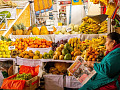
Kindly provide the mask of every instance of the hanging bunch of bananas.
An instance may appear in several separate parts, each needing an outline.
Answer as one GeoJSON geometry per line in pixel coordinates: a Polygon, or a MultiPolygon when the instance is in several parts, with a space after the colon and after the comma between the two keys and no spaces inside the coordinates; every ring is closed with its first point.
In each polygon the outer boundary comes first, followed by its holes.
{"type": "Polygon", "coordinates": [[[8,1],[0,0],[0,5],[4,5],[12,7],[17,7],[17,4],[11,1],[12,0],[8,1]]]}

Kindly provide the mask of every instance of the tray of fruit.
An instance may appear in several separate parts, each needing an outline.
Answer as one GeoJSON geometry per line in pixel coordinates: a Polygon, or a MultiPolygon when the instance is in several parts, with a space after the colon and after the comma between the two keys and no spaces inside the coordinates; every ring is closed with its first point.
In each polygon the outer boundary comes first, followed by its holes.
{"type": "Polygon", "coordinates": [[[48,53],[51,49],[52,51],[52,47],[46,48],[29,48],[29,47],[26,49],[27,51],[32,50],[34,52],[38,50],[38,52],[39,50],[41,54],[45,54],[43,53],[46,52],[48,53]]]}

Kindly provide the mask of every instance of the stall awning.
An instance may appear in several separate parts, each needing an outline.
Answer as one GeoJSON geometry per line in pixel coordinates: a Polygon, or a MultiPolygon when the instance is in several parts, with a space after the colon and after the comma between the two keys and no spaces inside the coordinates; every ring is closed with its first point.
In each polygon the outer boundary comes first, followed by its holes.
{"type": "Polygon", "coordinates": [[[35,11],[39,11],[43,10],[46,11],[46,10],[51,8],[52,6],[52,0],[34,0],[34,7],[35,11]]]}

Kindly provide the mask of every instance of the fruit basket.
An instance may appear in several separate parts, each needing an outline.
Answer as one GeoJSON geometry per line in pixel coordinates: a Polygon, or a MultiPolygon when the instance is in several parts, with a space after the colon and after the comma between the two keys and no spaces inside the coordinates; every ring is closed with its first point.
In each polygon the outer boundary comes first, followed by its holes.
{"type": "Polygon", "coordinates": [[[38,65],[41,67],[42,65],[42,63],[40,59],[39,60],[37,59],[29,59],[17,57],[17,61],[16,59],[17,63],[17,65],[21,65],[30,66],[34,67],[38,65]]]}

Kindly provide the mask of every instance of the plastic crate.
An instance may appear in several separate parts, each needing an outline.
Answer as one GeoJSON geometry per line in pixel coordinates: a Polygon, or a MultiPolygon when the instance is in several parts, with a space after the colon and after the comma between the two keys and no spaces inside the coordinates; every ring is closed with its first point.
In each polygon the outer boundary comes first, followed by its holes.
{"type": "Polygon", "coordinates": [[[73,76],[65,76],[64,79],[64,87],[71,88],[81,88],[82,86],[82,84],[73,76]]]}
{"type": "Polygon", "coordinates": [[[49,74],[51,75],[44,75],[45,81],[45,90],[64,90],[63,83],[63,75],[55,75],[49,74]]]}
{"type": "Polygon", "coordinates": [[[38,65],[39,65],[41,68],[42,64],[41,60],[36,60],[23,58],[17,57],[17,65],[21,65],[30,66],[34,67],[38,65]]]}

